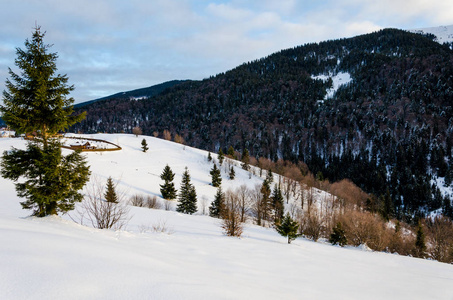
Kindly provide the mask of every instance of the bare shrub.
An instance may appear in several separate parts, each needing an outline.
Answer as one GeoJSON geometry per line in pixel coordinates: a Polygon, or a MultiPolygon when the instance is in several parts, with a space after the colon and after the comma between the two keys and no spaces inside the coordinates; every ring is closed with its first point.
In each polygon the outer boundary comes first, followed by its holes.
{"type": "Polygon", "coordinates": [[[237,197],[236,193],[229,191],[225,192],[225,199],[224,208],[221,212],[221,217],[222,221],[221,226],[224,232],[227,236],[231,236],[240,237],[243,231],[243,225],[241,222],[239,198],[237,197]]]}
{"type": "Polygon", "coordinates": [[[158,131],[154,131],[153,134],[154,137],[158,137],[159,133],[158,131]]]}
{"type": "Polygon", "coordinates": [[[340,219],[345,228],[347,238],[349,243],[355,246],[365,244],[373,250],[378,251],[383,251],[390,243],[391,236],[384,223],[380,218],[368,212],[352,211],[347,211],[347,213],[341,216],[340,219]]]}
{"type": "Polygon", "coordinates": [[[164,200],[164,208],[167,212],[168,211],[172,210],[172,201],[168,200],[164,200]]]}
{"type": "Polygon", "coordinates": [[[181,144],[184,144],[185,142],[184,138],[181,135],[177,134],[174,137],[174,142],[181,144]]]}
{"type": "Polygon", "coordinates": [[[142,134],[142,129],[138,126],[137,126],[132,129],[132,133],[137,136],[142,134]]]}
{"type": "Polygon", "coordinates": [[[154,232],[155,233],[163,233],[168,234],[170,235],[174,233],[174,232],[173,228],[168,227],[167,224],[166,220],[159,220],[158,222],[152,225],[140,225],[139,229],[140,233],[154,232]]]}
{"type": "Polygon", "coordinates": [[[164,130],[163,133],[163,137],[164,139],[169,141],[170,139],[171,141],[171,134],[168,130],[164,130]]]}
{"type": "Polygon", "coordinates": [[[85,188],[85,198],[80,207],[82,208],[78,210],[80,217],[80,223],[83,224],[86,217],[94,228],[107,229],[111,228],[118,230],[124,228],[129,220],[128,214],[130,209],[124,204],[123,205],[124,193],[118,193],[118,203],[108,202],[103,199],[103,195],[105,188],[96,177],[92,177],[91,182],[85,188]]]}
{"type": "Polygon", "coordinates": [[[237,195],[239,203],[240,219],[241,222],[245,222],[247,218],[248,213],[249,213],[252,195],[251,191],[248,189],[246,185],[241,185],[235,192],[237,195]]]}
{"type": "Polygon", "coordinates": [[[138,207],[144,207],[145,205],[145,197],[143,195],[135,194],[137,195],[133,195],[130,200],[131,205],[138,207]]]}
{"type": "Polygon", "coordinates": [[[344,206],[349,207],[362,207],[365,205],[368,195],[364,192],[351,181],[347,179],[343,179],[342,181],[336,182],[331,185],[330,192],[336,196],[344,201],[344,206]]]}
{"type": "Polygon", "coordinates": [[[161,205],[157,198],[157,196],[153,195],[154,196],[147,195],[144,202],[146,207],[152,209],[160,209],[161,207],[161,205]]]}
{"type": "Polygon", "coordinates": [[[426,220],[428,229],[428,238],[429,242],[428,247],[428,252],[430,256],[434,259],[442,262],[451,263],[453,262],[453,225],[452,221],[445,217],[441,216],[438,216],[433,219],[426,220]]]}
{"type": "Polygon", "coordinates": [[[320,213],[316,207],[314,207],[309,211],[304,212],[300,221],[300,232],[307,237],[313,240],[313,241],[317,241],[321,236],[322,232],[324,228],[323,226],[322,217],[320,213]]]}

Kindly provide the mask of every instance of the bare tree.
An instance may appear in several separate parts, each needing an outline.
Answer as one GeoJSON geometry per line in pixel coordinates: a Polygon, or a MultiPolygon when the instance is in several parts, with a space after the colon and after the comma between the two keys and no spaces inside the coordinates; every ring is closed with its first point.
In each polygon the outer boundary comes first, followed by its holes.
{"type": "Polygon", "coordinates": [[[241,222],[245,222],[247,217],[247,215],[250,209],[251,200],[252,196],[252,192],[248,189],[246,185],[241,185],[236,191],[239,203],[240,215],[241,222]]]}
{"type": "Polygon", "coordinates": [[[240,237],[243,231],[243,225],[241,221],[240,210],[241,212],[240,206],[239,199],[236,193],[229,191],[225,192],[225,199],[224,208],[221,212],[222,225],[221,226],[225,234],[229,236],[233,236],[240,237]]]}
{"type": "Polygon", "coordinates": [[[101,229],[107,229],[112,228],[116,230],[119,230],[126,226],[129,219],[128,215],[129,209],[124,203],[124,193],[118,193],[118,203],[108,202],[104,199],[104,194],[105,186],[101,183],[97,177],[93,177],[89,184],[85,188],[85,198],[78,210],[80,217],[80,223],[84,225],[84,220],[87,218],[93,227],[101,229]]]}

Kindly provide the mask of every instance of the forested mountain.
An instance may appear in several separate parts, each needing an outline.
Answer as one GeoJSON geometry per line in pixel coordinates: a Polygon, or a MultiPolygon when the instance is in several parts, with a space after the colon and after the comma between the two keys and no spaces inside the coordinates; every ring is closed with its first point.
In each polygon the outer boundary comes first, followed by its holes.
{"type": "Polygon", "coordinates": [[[79,110],[87,110],[87,119],[70,130],[77,132],[130,132],[134,126],[140,126],[145,134],[151,135],[156,132],[161,136],[164,130],[181,135],[187,144],[212,151],[225,150],[231,145],[237,152],[247,148],[252,156],[305,162],[313,173],[332,181],[349,178],[366,191],[375,195],[367,204],[372,211],[379,202],[392,201],[391,213],[397,217],[406,219],[440,209],[452,218],[451,199],[439,189],[450,185],[453,177],[452,137],[453,127],[453,52],[448,46],[433,42],[434,35],[421,35],[394,29],[388,29],[377,32],[352,38],[308,44],[279,52],[201,81],[187,81],[167,89],[158,95],[144,100],[112,99],[87,105],[79,110]],[[335,89],[331,90],[337,74],[347,75],[351,80],[335,89]]]}
{"type": "Polygon", "coordinates": [[[159,84],[144,88],[142,88],[130,91],[117,93],[112,95],[93,100],[81,103],[74,105],[74,107],[78,108],[95,103],[95,102],[112,99],[126,99],[133,100],[131,99],[139,100],[144,98],[148,98],[153,97],[160,94],[164,90],[180,83],[185,82],[180,80],[172,80],[159,84]]]}

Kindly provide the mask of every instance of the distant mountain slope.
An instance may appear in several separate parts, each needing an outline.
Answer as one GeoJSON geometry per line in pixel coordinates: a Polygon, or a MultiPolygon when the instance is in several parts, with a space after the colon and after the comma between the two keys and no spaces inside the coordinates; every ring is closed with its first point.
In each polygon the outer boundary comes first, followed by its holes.
{"type": "Polygon", "coordinates": [[[84,107],[88,114],[86,121],[73,127],[73,131],[92,132],[130,132],[133,127],[139,125],[145,134],[161,133],[166,130],[183,136],[187,144],[215,152],[220,147],[225,151],[230,145],[240,152],[246,147],[253,156],[306,162],[313,173],[333,181],[348,178],[376,197],[369,200],[369,210],[379,209],[387,196],[392,200],[391,213],[400,218],[409,218],[441,209],[446,215],[453,216],[450,199],[452,192],[449,188],[453,177],[452,135],[453,131],[453,51],[447,46],[434,42],[433,38],[396,29],[387,29],[352,38],[308,44],[279,52],[202,81],[189,81],[168,89],[152,99],[140,101],[114,99],[84,107]]]}
{"type": "Polygon", "coordinates": [[[427,34],[431,34],[435,36],[435,41],[441,44],[446,43],[452,43],[453,41],[453,25],[448,25],[450,26],[443,26],[427,28],[411,30],[409,31],[415,33],[427,34]]]}
{"type": "Polygon", "coordinates": [[[184,82],[184,80],[174,80],[168,81],[163,83],[148,87],[134,90],[130,91],[117,93],[112,95],[89,101],[81,103],[74,105],[75,108],[83,107],[94,103],[100,101],[112,99],[136,99],[149,98],[155,96],[159,94],[166,89],[178,84],[184,82]]]}

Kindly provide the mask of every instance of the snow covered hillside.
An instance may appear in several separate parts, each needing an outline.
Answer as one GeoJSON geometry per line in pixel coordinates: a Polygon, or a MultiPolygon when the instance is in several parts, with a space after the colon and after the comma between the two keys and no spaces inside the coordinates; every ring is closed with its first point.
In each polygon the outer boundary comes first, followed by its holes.
{"type": "MultiPolygon", "coordinates": [[[[118,187],[128,197],[138,193],[160,196],[159,185],[163,183],[159,176],[167,163],[176,174],[174,181],[178,189],[184,168],[188,168],[197,191],[199,212],[193,216],[170,211],[131,207],[129,223],[124,231],[100,230],[77,224],[69,216],[40,218],[28,217],[29,211],[22,210],[12,182],[0,178],[0,192],[2,196],[0,215],[0,299],[453,299],[453,266],[433,261],[367,251],[351,247],[342,248],[299,238],[290,244],[273,229],[246,224],[241,239],[223,236],[218,220],[202,214],[202,205],[213,200],[216,189],[210,185],[211,178],[209,174],[212,164],[207,161],[207,152],[151,137],[116,134],[84,135],[88,138],[104,139],[121,146],[123,150],[114,152],[86,153],[93,175],[104,182],[109,176],[121,182],[118,187]],[[154,232],[151,227],[163,223],[168,230],[163,233],[154,232]],[[147,153],[141,152],[140,144],[144,137],[150,147],[147,153]]],[[[262,178],[254,177],[236,166],[236,178],[230,181],[222,167],[222,186],[224,190],[246,184],[251,187],[262,182],[262,178]]],[[[0,138],[0,152],[12,147],[25,148],[25,142],[21,139],[0,138]]],[[[77,214],[73,211],[70,216],[77,219],[77,214]]]]}
{"type": "Polygon", "coordinates": [[[443,26],[427,28],[419,29],[409,30],[410,32],[419,33],[428,33],[433,34],[437,37],[436,41],[442,44],[446,42],[453,42],[453,25],[448,25],[450,26],[443,26]]]}

